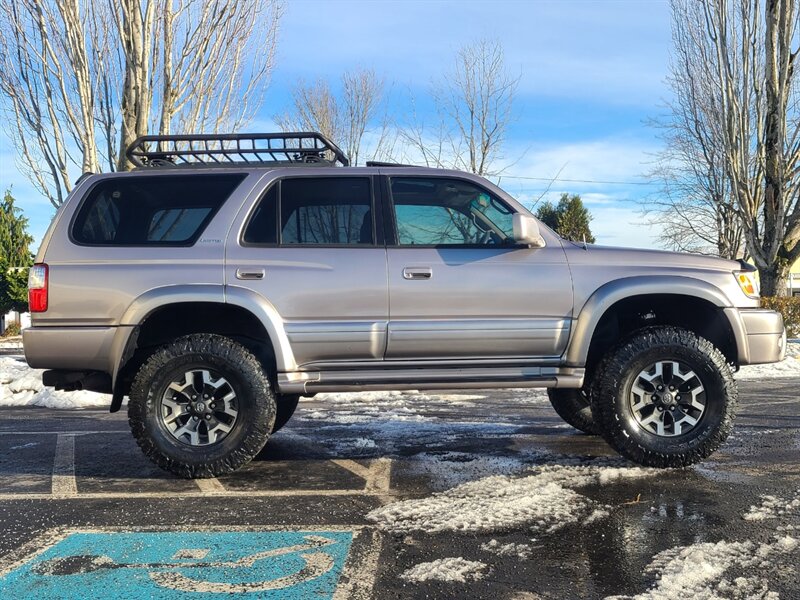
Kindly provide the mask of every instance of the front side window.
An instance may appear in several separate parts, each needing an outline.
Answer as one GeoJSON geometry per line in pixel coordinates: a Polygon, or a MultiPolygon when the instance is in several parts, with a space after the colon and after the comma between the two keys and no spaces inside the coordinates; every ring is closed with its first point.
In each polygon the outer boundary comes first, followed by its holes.
{"type": "Polygon", "coordinates": [[[102,180],[90,190],[75,219],[72,230],[73,239],[79,244],[130,246],[153,245],[190,245],[198,238],[213,216],[245,177],[241,174],[207,175],[206,174],[120,177],[102,180]]]}
{"type": "Polygon", "coordinates": [[[513,211],[503,203],[480,187],[464,180],[441,178],[410,178],[399,177],[391,179],[391,191],[396,223],[398,243],[404,246],[481,245],[503,245],[513,242],[513,211]]]}

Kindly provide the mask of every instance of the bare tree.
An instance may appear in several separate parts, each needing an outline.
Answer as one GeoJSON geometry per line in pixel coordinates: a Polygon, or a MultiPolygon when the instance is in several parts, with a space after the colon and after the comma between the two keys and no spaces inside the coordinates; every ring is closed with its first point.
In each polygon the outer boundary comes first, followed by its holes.
{"type": "Polygon", "coordinates": [[[643,202],[650,223],[660,228],[659,241],[668,247],[679,251],[709,253],[732,259],[740,258],[745,254],[743,231],[727,176],[723,153],[717,141],[713,126],[696,107],[713,102],[709,88],[691,78],[684,77],[685,69],[676,65],[685,65],[685,47],[676,42],[673,76],[667,79],[674,92],[674,101],[670,103],[670,117],[654,121],[655,126],[661,129],[664,148],[659,154],[655,167],[649,174],[650,179],[661,184],[659,191],[643,202]]]}
{"type": "Polygon", "coordinates": [[[36,187],[57,207],[71,188],[75,172],[128,169],[123,150],[137,137],[148,133],[215,131],[228,127],[235,128],[252,117],[272,69],[281,4],[278,0],[6,0],[0,8],[0,86],[7,129],[18,150],[22,167],[36,187]]]}
{"type": "Polygon", "coordinates": [[[432,128],[415,119],[402,130],[402,137],[413,153],[420,156],[429,166],[449,166],[481,175],[498,175],[497,163],[503,158],[502,150],[506,141],[507,129],[513,118],[513,106],[519,78],[511,76],[506,69],[503,47],[498,40],[481,40],[458,49],[453,70],[444,77],[443,85],[434,86],[433,93],[439,120],[432,128]]]}
{"type": "Polygon", "coordinates": [[[320,79],[312,83],[299,82],[292,90],[292,104],[289,110],[275,118],[283,131],[311,130],[318,131],[342,147],[353,165],[357,164],[365,148],[365,136],[371,128],[378,133],[370,148],[373,157],[386,151],[388,140],[388,122],[385,116],[380,116],[384,97],[384,82],[371,69],[360,69],[344,73],[341,79],[341,91],[337,94],[328,81],[320,79]]]}
{"type": "Polygon", "coordinates": [[[758,267],[763,291],[767,295],[783,295],[790,266],[800,257],[800,123],[798,117],[797,75],[794,64],[798,50],[798,0],[711,0],[701,3],[691,0],[673,0],[673,33],[678,59],[673,66],[673,76],[681,79],[683,86],[676,89],[678,101],[691,112],[690,127],[701,127],[709,141],[704,150],[720,152],[714,156],[697,155],[704,165],[724,174],[724,194],[713,200],[722,208],[733,211],[742,230],[748,253],[758,267]]]}
{"type": "Polygon", "coordinates": [[[650,222],[661,227],[660,241],[673,249],[694,252],[712,252],[726,258],[740,258],[743,254],[744,239],[741,225],[727,172],[727,165],[721,139],[717,86],[697,68],[708,54],[698,50],[698,40],[702,38],[702,31],[690,26],[694,17],[686,3],[673,5],[673,53],[667,82],[673,92],[673,98],[668,104],[668,116],[652,122],[660,130],[664,145],[650,178],[663,184],[656,197],[645,200],[650,222]]]}

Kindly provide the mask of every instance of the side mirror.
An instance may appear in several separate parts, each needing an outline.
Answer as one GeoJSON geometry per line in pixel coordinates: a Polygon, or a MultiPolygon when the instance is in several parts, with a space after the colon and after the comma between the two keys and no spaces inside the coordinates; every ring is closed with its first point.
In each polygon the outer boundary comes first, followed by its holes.
{"type": "Polygon", "coordinates": [[[545,246],[545,242],[540,233],[538,223],[535,218],[529,215],[516,212],[513,216],[513,231],[514,241],[519,244],[527,245],[532,248],[540,248],[545,246]]]}

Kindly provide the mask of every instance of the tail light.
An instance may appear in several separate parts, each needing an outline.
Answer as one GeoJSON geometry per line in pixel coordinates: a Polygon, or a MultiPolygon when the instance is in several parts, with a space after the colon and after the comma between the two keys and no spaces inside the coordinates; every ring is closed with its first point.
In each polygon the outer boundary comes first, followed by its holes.
{"type": "Polygon", "coordinates": [[[48,266],[45,264],[36,264],[30,268],[29,273],[28,285],[29,291],[29,308],[31,312],[45,312],[48,307],[48,266]]]}

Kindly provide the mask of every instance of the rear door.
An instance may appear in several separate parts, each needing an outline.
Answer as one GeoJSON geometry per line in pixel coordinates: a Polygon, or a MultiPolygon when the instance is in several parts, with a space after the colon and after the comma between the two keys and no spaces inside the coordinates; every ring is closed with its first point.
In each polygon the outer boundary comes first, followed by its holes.
{"type": "Polygon", "coordinates": [[[226,253],[226,285],[246,287],[257,292],[273,305],[281,317],[297,364],[301,366],[315,363],[360,360],[381,360],[385,349],[388,318],[388,289],[386,269],[386,251],[379,212],[381,206],[376,206],[373,177],[336,175],[314,176],[290,175],[272,181],[252,206],[240,231],[236,229],[229,238],[226,253]]]}
{"type": "Polygon", "coordinates": [[[564,251],[557,239],[551,239],[546,247],[533,249],[513,245],[512,217],[515,209],[496,194],[471,181],[450,176],[390,176],[386,186],[391,200],[386,205],[391,227],[388,261],[390,317],[387,359],[439,359],[554,358],[564,351],[568,339],[572,306],[572,283],[564,251]]]}

